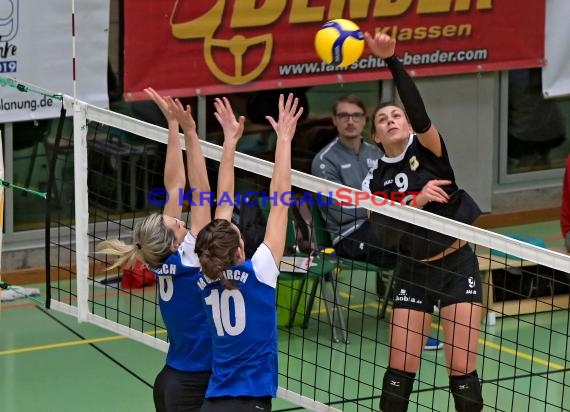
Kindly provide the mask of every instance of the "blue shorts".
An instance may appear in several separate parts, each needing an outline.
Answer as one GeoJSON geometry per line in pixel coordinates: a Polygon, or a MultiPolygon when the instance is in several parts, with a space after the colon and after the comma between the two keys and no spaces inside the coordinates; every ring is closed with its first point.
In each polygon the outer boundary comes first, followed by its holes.
{"type": "Polygon", "coordinates": [[[482,303],[482,286],[477,257],[468,244],[439,260],[428,262],[422,262],[406,256],[399,255],[394,274],[395,279],[393,301],[393,308],[405,308],[429,313],[433,313],[434,304],[443,307],[463,302],[474,303],[482,303]]]}

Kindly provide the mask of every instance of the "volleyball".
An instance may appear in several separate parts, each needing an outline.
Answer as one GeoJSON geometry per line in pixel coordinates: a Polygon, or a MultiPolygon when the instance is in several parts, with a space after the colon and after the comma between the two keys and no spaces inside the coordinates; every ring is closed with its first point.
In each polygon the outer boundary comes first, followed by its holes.
{"type": "Polygon", "coordinates": [[[337,19],[329,21],[323,25],[316,34],[314,41],[315,50],[320,58],[326,63],[340,67],[346,67],[356,62],[363,52],[365,43],[363,34],[358,25],[351,21],[346,19],[337,19]]]}

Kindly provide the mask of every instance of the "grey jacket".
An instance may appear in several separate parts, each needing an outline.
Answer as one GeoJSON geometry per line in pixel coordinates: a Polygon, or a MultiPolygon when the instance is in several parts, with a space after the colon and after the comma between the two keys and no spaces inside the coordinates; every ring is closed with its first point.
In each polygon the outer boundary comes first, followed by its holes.
{"type": "MultiPolygon", "coordinates": [[[[312,174],[319,177],[360,190],[363,182],[370,168],[376,165],[378,160],[383,154],[377,146],[363,141],[358,154],[341,143],[338,137],[317,153],[312,162],[312,174]]],[[[367,220],[367,212],[364,208],[352,206],[340,206],[326,198],[319,201],[319,207],[334,246],[341,240],[356,230],[367,220]],[[331,206],[322,206],[329,204],[331,206]]]]}

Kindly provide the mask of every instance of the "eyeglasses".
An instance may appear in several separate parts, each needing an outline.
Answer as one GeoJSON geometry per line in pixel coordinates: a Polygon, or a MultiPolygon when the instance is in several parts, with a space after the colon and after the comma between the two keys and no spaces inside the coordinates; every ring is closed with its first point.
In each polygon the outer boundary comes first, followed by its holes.
{"type": "Polygon", "coordinates": [[[337,118],[343,121],[347,121],[351,118],[355,121],[359,121],[365,118],[367,114],[360,112],[350,113],[344,112],[340,112],[335,115],[337,118]]]}

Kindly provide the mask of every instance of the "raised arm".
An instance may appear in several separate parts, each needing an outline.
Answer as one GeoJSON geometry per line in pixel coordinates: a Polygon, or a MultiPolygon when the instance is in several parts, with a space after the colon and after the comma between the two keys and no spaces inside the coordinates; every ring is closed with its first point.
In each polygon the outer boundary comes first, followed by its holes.
{"type": "Polygon", "coordinates": [[[367,32],[364,35],[368,46],[372,53],[379,57],[383,58],[392,74],[395,85],[413,130],[417,135],[421,144],[430,150],[437,156],[442,156],[442,151],[441,142],[438,130],[432,123],[426,111],[423,100],[414,82],[395,53],[396,40],[386,34],[378,32],[373,36],[367,32]]]}
{"type": "Polygon", "coordinates": [[[168,126],[168,139],[165,164],[164,173],[164,184],[170,199],[165,205],[163,214],[180,219],[182,208],[178,200],[179,188],[185,188],[186,178],[184,170],[183,157],[180,144],[179,131],[179,124],[174,115],[170,109],[166,99],[161,96],[152,88],[143,89],[149,97],[156,103],[167,120],[168,126]]]}
{"type": "Polygon", "coordinates": [[[190,186],[192,202],[191,205],[191,233],[196,237],[202,228],[211,221],[211,214],[210,205],[200,193],[210,193],[210,186],[208,178],[205,160],[201,147],[199,138],[196,129],[196,124],[191,112],[191,108],[188,104],[185,109],[179,100],[168,97],[166,101],[170,110],[182,128],[184,134],[186,149],[187,171],[188,182],[190,186]]]}
{"type": "Polygon", "coordinates": [[[290,94],[285,102],[284,95],[280,95],[278,106],[279,110],[279,117],[276,122],[271,116],[265,116],[274,129],[277,135],[275,155],[275,162],[270,187],[271,204],[267,224],[264,242],[270,249],[277,264],[279,264],[284,251],[288,218],[288,205],[290,200],[291,184],[291,143],[295,133],[298,120],[303,112],[303,108],[297,109],[298,99],[290,94]]]}
{"type": "Polygon", "coordinates": [[[222,99],[216,98],[214,104],[216,110],[214,114],[216,118],[222,127],[224,135],[224,140],[220,168],[218,172],[217,198],[218,202],[215,213],[215,219],[224,219],[230,221],[233,213],[234,195],[234,161],[237,144],[243,133],[245,118],[241,115],[237,121],[229,101],[225,96],[222,99]]]}

